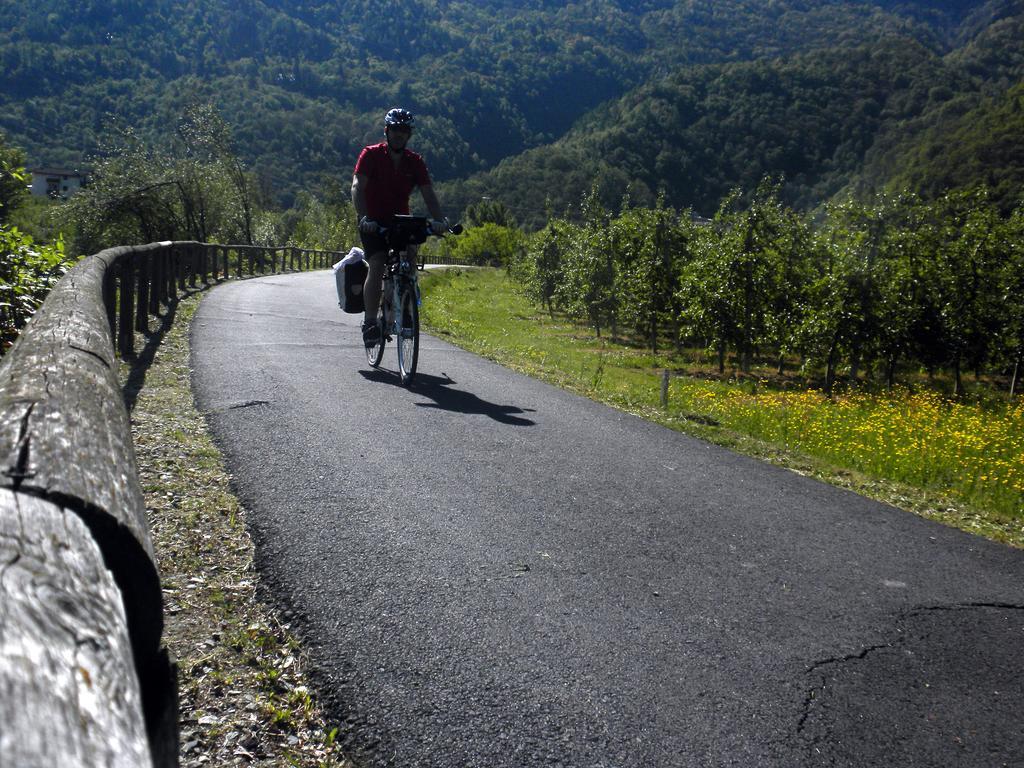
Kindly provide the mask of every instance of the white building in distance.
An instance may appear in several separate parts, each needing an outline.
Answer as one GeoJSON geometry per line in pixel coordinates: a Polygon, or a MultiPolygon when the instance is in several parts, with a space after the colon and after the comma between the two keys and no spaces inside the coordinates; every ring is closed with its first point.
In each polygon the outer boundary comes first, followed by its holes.
{"type": "Polygon", "coordinates": [[[44,167],[31,169],[32,177],[31,194],[41,196],[66,199],[79,191],[86,181],[86,174],[77,170],[44,167]]]}

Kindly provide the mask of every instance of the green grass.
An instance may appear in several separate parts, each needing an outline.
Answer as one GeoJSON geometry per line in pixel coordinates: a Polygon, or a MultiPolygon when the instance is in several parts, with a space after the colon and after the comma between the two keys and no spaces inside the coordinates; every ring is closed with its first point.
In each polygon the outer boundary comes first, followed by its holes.
{"type": "Polygon", "coordinates": [[[1024,407],[1008,405],[990,397],[967,403],[956,402],[930,390],[867,393],[859,390],[829,399],[818,391],[769,377],[717,380],[701,362],[700,353],[658,356],[629,343],[596,338],[592,331],[540,311],[515,291],[504,272],[493,270],[451,270],[424,277],[424,326],[463,347],[515,369],[662,424],[853,490],[936,520],[1024,548],[1024,407]],[[664,369],[672,369],[667,408],[661,404],[661,378],[664,369]]]}

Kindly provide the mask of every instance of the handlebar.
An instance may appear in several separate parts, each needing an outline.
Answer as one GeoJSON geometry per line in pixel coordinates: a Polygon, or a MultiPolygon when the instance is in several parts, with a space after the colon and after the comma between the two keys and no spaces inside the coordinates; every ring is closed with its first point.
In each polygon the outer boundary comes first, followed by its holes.
{"type": "Polygon", "coordinates": [[[463,232],[462,224],[447,225],[445,230],[438,232],[433,229],[433,221],[424,217],[405,215],[396,215],[393,219],[393,224],[388,227],[377,225],[377,234],[384,235],[392,231],[441,237],[449,234],[458,235],[463,232]]]}
{"type": "Polygon", "coordinates": [[[448,234],[459,234],[464,230],[460,224],[446,225],[446,231],[435,231],[430,220],[424,217],[405,215],[396,215],[389,227],[377,226],[377,232],[387,240],[390,249],[396,251],[404,250],[408,245],[424,243],[428,236],[434,236],[441,237],[448,234]]]}

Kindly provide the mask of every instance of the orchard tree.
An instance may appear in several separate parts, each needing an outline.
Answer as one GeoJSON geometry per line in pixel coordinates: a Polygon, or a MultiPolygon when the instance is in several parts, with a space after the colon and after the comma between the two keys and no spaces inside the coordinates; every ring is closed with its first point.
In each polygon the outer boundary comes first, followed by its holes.
{"type": "MultiPolygon", "coordinates": [[[[688,263],[690,251],[690,228],[681,221],[675,211],[665,207],[663,197],[655,209],[625,207],[620,217],[611,223],[610,240],[616,264],[616,287],[621,317],[648,341],[652,354],[657,355],[659,332],[664,323],[671,323],[677,340],[681,303],[679,294],[680,276],[684,265],[688,263]]],[[[683,218],[688,225],[691,217],[688,211],[683,218]]]]}
{"type": "Polygon", "coordinates": [[[524,258],[513,261],[512,274],[521,284],[528,298],[547,308],[549,314],[553,314],[559,287],[563,283],[564,259],[570,243],[576,235],[576,227],[563,220],[549,218],[548,224],[542,230],[531,237],[524,258]]]}
{"type": "Polygon", "coordinates": [[[933,216],[938,223],[940,237],[931,284],[942,325],[943,338],[953,371],[955,396],[963,396],[962,368],[966,365],[979,371],[991,356],[993,339],[997,337],[1000,309],[997,305],[1000,270],[1003,255],[1000,245],[1000,236],[1003,224],[996,208],[990,204],[984,190],[950,192],[932,203],[933,216]]]}
{"type": "Polygon", "coordinates": [[[1020,387],[1021,364],[1024,357],[1024,206],[1020,206],[1004,224],[1001,240],[1004,257],[1000,278],[1000,310],[1002,317],[1000,340],[1002,362],[1012,369],[1010,389],[1010,399],[1014,398],[1020,387]]]}
{"type": "Polygon", "coordinates": [[[582,223],[575,231],[563,256],[562,268],[563,280],[556,288],[555,294],[560,305],[573,316],[588,323],[600,338],[602,327],[610,326],[614,338],[617,324],[618,298],[615,291],[616,274],[608,214],[601,204],[596,187],[584,197],[582,205],[582,223]]]}
{"type": "Polygon", "coordinates": [[[740,190],[734,190],[723,202],[712,223],[712,234],[704,242],[692,264],[683,271],[682,295],[686,307],[684,314],[693,331],[711,340],[718,350],[720,372],[724,372],[725,353],[730,345],[739,353],[742,371],[750,372],[755,350],[772,337],[773,309],[781,324],[781,308],[785,302],[783,278],[786,273],[784,253],[795,236],[788,231],[789,221],[778,199],[778,185],[766,179],[759,187],[750,206],[742,207],[740,190]]]}

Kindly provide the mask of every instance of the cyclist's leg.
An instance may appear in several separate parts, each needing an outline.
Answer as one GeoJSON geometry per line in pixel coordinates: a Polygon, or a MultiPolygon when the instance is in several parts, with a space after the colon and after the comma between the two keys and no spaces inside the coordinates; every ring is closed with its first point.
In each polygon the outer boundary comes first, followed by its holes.
{"type": "Polygon", "coordinates": [[[364,323],[376,323],[382,292],[382,283],[387,251],[379,251],[367,256],[368,270],[363,292],[365,313],[364,323]]]}
{"type": "Polygon", "coordinates": [[[368,273],[364,283],[363,293],[365,314],[364,325],[376,323],[381,294],[383,274],[387,250],[387,241],[379,234],[359,233],[368,266],[368,273]]]}

